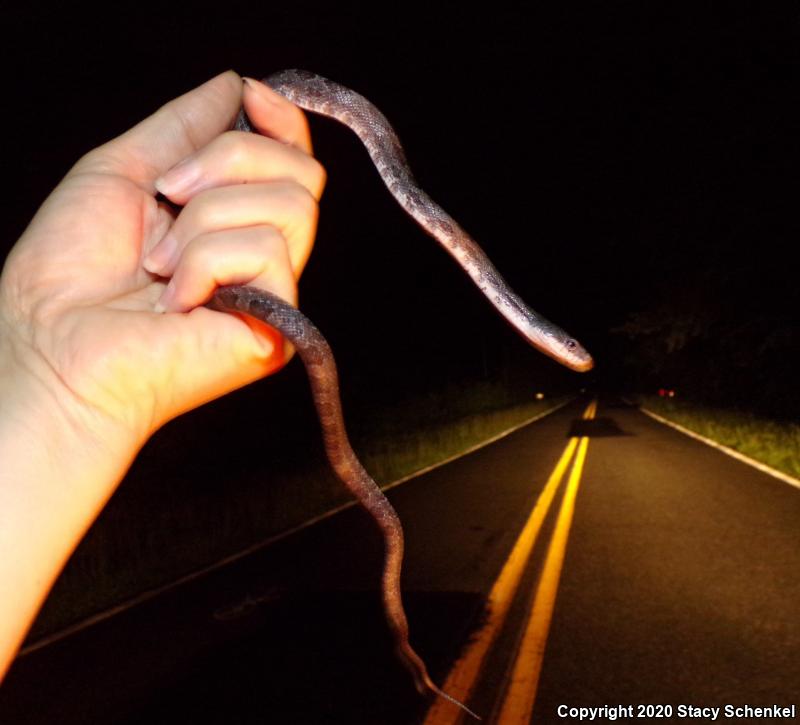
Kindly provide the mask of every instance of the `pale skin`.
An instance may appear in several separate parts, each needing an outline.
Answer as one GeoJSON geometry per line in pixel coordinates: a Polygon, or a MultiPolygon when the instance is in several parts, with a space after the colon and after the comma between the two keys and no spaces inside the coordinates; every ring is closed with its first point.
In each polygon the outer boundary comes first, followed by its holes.
{"type": "Polygon", "coordinates": [[[202,307],[218,285],[245,283],[266,289],[296,304],[297,282],[312,248],[325,171],[313,157],[307,121],[298,109],[263,85],[228,71],[171,102],[126,133],[83,156],[49,196],[9,255],[0,278],[0,680],[4,676],[51,586],[68,557],[112,494],[145,440],[164,423],[186,411],[280,369],[291,352],[275,331],[260,323],[202,307]],[[228,130],[242,104],[262,136],[228,130]],[[157,190],[183,208],[178,215],[155,199],[157,190]]]}

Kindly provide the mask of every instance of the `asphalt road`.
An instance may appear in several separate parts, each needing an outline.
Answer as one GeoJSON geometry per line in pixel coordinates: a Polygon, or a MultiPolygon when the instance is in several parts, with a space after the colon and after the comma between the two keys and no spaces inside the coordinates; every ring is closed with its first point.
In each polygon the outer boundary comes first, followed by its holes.
{"type": "MultiPolygon", "coordinates": [[[[392,490],[390,496],[406,526],[407,546],[404,587],[413,643],[441,683],[486,621],[484,602],[571,435],[587,436],[589,441],[535,700],[534,723],[577,722],[559,715],[558,706],[634,705],[672,705],[672,718],[639,717],[638,722],[675,721],[678,706],[800,705],[800,492],[610,399],[601,401],[594,421],[580,420],[588,401],[579,401],[489,446],[392,490]]],[[[133,725],[172,723],[422,723],[428,709],[392,656],[378,597],[381,545],[368,517],[353,508],[228,567],[17,660],[0,691],[0,723],[79,723],[133,725]]],[[[489,722],[496,720],[537,586],[565,484],[561,484],[502,629],[481,670],[469,703],[489,722]]]]}

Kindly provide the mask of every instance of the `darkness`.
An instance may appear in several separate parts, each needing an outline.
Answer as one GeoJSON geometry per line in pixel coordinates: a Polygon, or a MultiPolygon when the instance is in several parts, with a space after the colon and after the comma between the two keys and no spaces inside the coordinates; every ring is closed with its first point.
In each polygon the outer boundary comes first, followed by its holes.
{"type": "MultiPolygon", "coordinates": [[[[316,154],[329,172],[316,246],[300,285],[300,306],[330,340],[339,362],[347,420],[358,446],[397,404],[445,389],[456,413],[458,392],[482,384],[530,397],[532,390],[642,392],[673,387],[681,398],[796,420],[800,396],[798,377],[797,193],[800,155],[800,12],[795,5],[692,4],[621,2],[483,4],[478,12],[401,4],[362,10],[297,2],[184,10],[176,5],[111,4],[101,11],[24,4],[4,13],[4,210],[0,218],[3,259],[46,196],[82,154],[131,127],[164,103],[229,68],[259,78],[281,68],[308,68],[365,94],[393,121],[420,184],[480,243],[511,285],[531,306],[581,340],[597,361],[590,374],[572,373],[530,348],[503,323],[452,260],[410,220],[391,198],[356,138],[333,121],[310,118],[316,154]]],[[[179,418],[154,435],[74,557],[56,588],[40,634],[87,613],[57,610],[57,601],[72,598],[90,611],[176,577],[307,519],[314,496],[329,508],[345,499],[335,479],[319,482],[305,472],[325,467],[303,370],[296,361],[281,373],[179,418]],[[219,502],[245,500],[264,499],[247,526],[219,502]],[[92,578],[109,584],[93,601],[92,578]]]]}
{"type": "MultiPolygon", "coordinates": [[[[351,86],[373,100],[396,125],[421,184],[480,242],[517,291],[535,308],[585,342],[599,364],[589,379],[604,388],[671,387],[718,402],[788,414],[796,409],[798,386],[794,370],[798,292],[790,252],[797,240],[796,185],[798,154],[798,12],[773,5],[754,13],[727,4],[720,12],[630,2],[450,13],[428,9],[419,17],[410,6],[387,21],[374,13],[300,4],[288,11],[254,5],[230,14],[150,12],[143,6],[115,6],[114,16],[28,7],[8,17],[6,168],[6,212],[2,217],[4,245],[12,245],[43,198],[79,155],[124,130],[162,103],[227,68],[258,77],[283,67],[309,68],[351,86]]],[[[301,285],[302,306],[330,338],[345,370],[354,365],[373,396],[383,390],[390,398],[449,381],[517,374],[555,386],[583,386],[587,381],[530,351],[495,315],[444,253],[422,234],[388,196],[358,141],[333,122],[313,119],[314,148],[330,174],[314,256],[301,285]]]]}

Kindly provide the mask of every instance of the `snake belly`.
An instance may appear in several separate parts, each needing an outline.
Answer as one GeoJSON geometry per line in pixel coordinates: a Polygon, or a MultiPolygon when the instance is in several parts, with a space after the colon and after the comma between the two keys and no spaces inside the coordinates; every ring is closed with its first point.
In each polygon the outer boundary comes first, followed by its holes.
{"type": "MultiPolygon", "coordinates": [[[[580,344],[558,327],[531,309],[513,292],[477,243],[419,187],[410,170],[397,135],[381,112],[364,97],[347,88],[307,71],[287,70],[270,76],[263,81],[300,108],[336,119],[356,133],[365,145],[384,182],[403,209],[458,262],[501,315],[533,346],[573,370],[586,371],[593,366],[592,358],[580,344]]],[[[382,591],[384,610],[399,659],[412,675],[416,688],[421,694],[434,693],[455,703],[473,715],[465,706],[442,691],[431,681],[424,663],[410,645],[407,620],[401,599],[400,578],[404,545],[402,526],[394,509],[352,450],[344,424],[336,365],[330,346],[313,323],[298,310],[269,292],[246,285],[232,285],[218,288],[208,305],[212,309],[248,314],[277,329],[293,344],[306,369],[321,427],[326,454],[335,473],[377,523],[382,533],[385,546],[382,591]]],[[[236,130],[256,132],[243,110],[235,125],[236,130]]]]}

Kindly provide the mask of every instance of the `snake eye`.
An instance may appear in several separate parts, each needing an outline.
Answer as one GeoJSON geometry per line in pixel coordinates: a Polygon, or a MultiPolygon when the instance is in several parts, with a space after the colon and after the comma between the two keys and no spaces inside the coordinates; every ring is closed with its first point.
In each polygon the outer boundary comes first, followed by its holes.
{"type": "Polygon", "coordinates": [[[565,344],[568,350],[573,351],[577,348],[577,344],[575,340],[571,339],[568,339],[565,344]]]}

